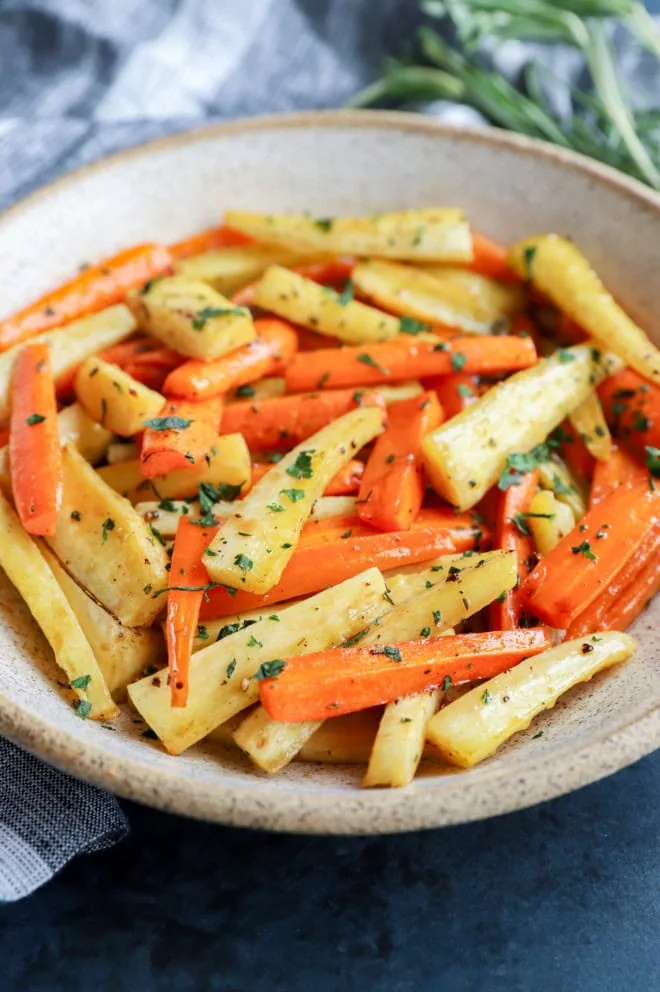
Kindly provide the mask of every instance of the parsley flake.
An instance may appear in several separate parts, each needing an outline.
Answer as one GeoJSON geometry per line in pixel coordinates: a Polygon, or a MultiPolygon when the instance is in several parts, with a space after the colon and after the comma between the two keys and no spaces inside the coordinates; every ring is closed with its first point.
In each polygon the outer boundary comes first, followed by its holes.
{"type": "Polygon", "coordinates": [[[33,426],[41,423],[45,421],[47,417],[36,413],[32,413],[26,420],[26,424],[29,426],[33,426]]]}
{"type": "Polygon", "coordinates": [[[183,418],[176,416],[167,416],[150,419],[144,422],[145,427],[149,428],[155,431],[183,430],[191,426],[192,420],[183,418]]]}
{"type": "Polygon", "coordinates": [[[255,674],[251,676],[251,679],[261,681],[270,678],[275,678],[279,676],[286,667],[286,661],[279,659],[273,659],[275,660],[263,662],[255,674]]]}
{"type": "Polygon", "coordinates": [[[314,452],[314,448],[309,450],[301,452],[297,457],[295,462],[286,468],[286,473],[297,479],[307,479],[311,478],[313,474],[312,467],[312,460],[311,456],[314,452]]]}

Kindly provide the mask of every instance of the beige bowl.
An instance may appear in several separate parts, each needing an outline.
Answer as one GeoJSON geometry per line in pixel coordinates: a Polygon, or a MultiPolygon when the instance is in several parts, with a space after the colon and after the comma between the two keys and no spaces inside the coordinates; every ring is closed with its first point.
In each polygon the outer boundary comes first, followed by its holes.
{"type": "MultiPolygon", "coordinates": [[[[539,231],[555,231],[575,237],[612,289],[653,333],[660,313],[660,196],[608,169],[555,148],[495,131],[463,131],[411,115],[367,112],[331,112],[239,122],[155,142],[115,156],[54,183],[10,210],[0,220],[0,270],[3,275],[2,308],[8,313],[69,276],[80,265],[142,240],[173,241],[215,222],[226,208],[311,212],[316,215],[378,212],[433,205],[465,206],[478,229],[506,241],[539,231]]],[[[254,771],[242,756],[209,743],[174,758],[140,735],[144,727],[125,712],[114,733],[77,717],[57,687],[58,672],[43,639],[4,576],[0,580],[0,731],[60,768],[118,794],[166,810],[228,824],[304,832],[381,833],[439,826],[500,814],[566,793],[627,765],[659,745],[660,729],[657,628],[660,600],[634,625],[641,649],[633,661],[575,691],[491,759],[473,770],[442,774],[427,769],[407,790],[359,791],[361,768],[294,764],[272,780],[254,771]]]]}

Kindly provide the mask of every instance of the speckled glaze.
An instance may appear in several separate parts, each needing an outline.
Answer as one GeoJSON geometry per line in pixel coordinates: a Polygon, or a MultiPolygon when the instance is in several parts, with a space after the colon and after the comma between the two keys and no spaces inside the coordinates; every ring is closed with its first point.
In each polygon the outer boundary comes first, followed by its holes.
{"type": "MultiPolygon", "coordinates": [[[[506,241],[549,229],[575,237],[614,292],[655,337],[660,305],[660,196],[604,167],[553,147],[495,131],[463,131],[411,115],[371,112],[327,112],[237,122],[155,142],[118,155],[59,180],[20,203],[0,218],[0,270],[3,274],[2,311],[8,313],[70,275],[77,265],[142,240],[174,241],[214,222],[226,208],[311,212],[317,215],[378,212],[431,205],[464,206],[480,230],[506,241]]],[[[0,572],[0,731],[64,770],[131,799],[171,811],[233,825],[313,833],[384,833],[432,827],[493,816],[560,795],[623,767],[657,747],[660,741],[660,683],[658,679],[660,600],[645,612],[633,629],[641,647],[634,661],[572,692],[490,760],[469,771],[442,773],[425,767],[409,789],[359,791],[361,768],[295,763],[271,780],[251,767],[246,758],[217,744],[204,743],[175,759],[141,736],[144,726],[127,708],[111,730],[77,718],[55,680],[61,678],[43,638],[16,593],[0,572]]]]}

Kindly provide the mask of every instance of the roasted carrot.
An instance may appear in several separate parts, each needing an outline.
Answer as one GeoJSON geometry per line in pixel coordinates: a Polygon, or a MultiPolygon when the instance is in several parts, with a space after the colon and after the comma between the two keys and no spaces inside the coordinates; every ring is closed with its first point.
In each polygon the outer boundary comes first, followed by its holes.
{"type": "Polygon", "coordinates": [[[293,271],[320,284],[330,286],[336,289],[342,288],[350,278],[355,265],[355,259],[338,258],[330,261],[316,262],[294,268],[293,271]]]}
{"type": "Polygon", "coordinates": [[[304,537],[288,563],[278,585],[262,596],[239,591],[232,595],[223,588],[211,589],[200,613],[204,618],[219,617],[310,594],[340,582],[371,566],[385,570],[428,560],[440,554],[486,547],[489,539],[488,531],[478,525],[469,513],[458,515],[448,509],[423,510],[409,531],[401,532],[359,534],[354,538],[350,527],[342,535],[328,542],[313,538],[306,548],[304,537]],[[321,542],[323,546],[321,555],[318,548],[321,542]]]}
{"type": "Polygon", "coordinates": [[[288,389],[293,392],[314,389],[365,386],[427,376],[448,375],[458,371],[492,374],[528,368],[537,361],[537,352],[531,339],[514,336],[457,336],[448,341],[421,340],[411,336],[403,335],[391,341],[295,354],[288,365],[285,373],[288,389]]]}
{"type": "Polygon", "coordinates": [[[388,411],[389,425],[383,434],[377,439],[364,471],[359,490],[359,515],[362,520],[382,531],[406,531],[416,518],[421,508],[425,487],[421,456],[421,443],[424,436],[440,424],[443,418],[443,412],[435,393],[431,391],[393,405],[388,411]]]}
{"type": "Polygon", "coordinates": [[[189,664],[205,587],[210,581],[202,560],[205,550],[217,532],[218,527],[204,527],[184,516],[178,523],[168,580],[168,590],[166,624],[166,635],[171,696],[171,706],[176,707],[185,707],[187,701],[189,664]]]}
{"type": "Polygon", "coordinates": [[[555,433],[553,442],[557,447],[557,451],[566,462],[575,475],[582,480],[587,481],[592,478],[595,470],[595,460],[588,450],[583,440],[568,421],[564,421],[555,433]]]}
{"type": "Polygon", "coordinates": [[[527,577],[536,562],[533,539],[525,517],[537,488],[539,476],[537,468],[521,477],[520,482],[499,493],[496,511],[496,528],[494,540],[495,546],[503,550],[514,551],[517,559],[518,583],[516,587],[503,594],[500,601],[493,602],[488,609],[490,628],[497,630],[513,630],[522,626],[521,620],[524,619],[525,609],[520,593],[520,585],[527,577]]]}
{"type": "Polygon", "coordinates": [[[117,255],[83,271],[73,279],[47,294],[26,308],[0,322],[0,351],[42,332],[120,302],[128,291],[139,287],[168,268],[172,259],[166,248],[156,244],[143,244],[126,250],[117,255]]]}
{"type": "Polygon", "coordinates": [[[368,391],[336,390],[331,392],[278,397],[257,401],[243,401],[228,405],[223,414],[221,430],[223,434],[232,433],[241,433],[252,450],[288,449],[311,436],[333,420],[360,405],[378,406],[384,411],[385,405],[381,397],[368,391]]]}
{"type": "Polygon", "coordinates": [[[601,630],[625,630],[634,620],[655,593],[660,582],[660,520],[649,531],[635,554],[607,586],[603,589],[587,609],[583,610],[572,623],[567,632],[567,639],[577,638],[601,630]]]}
{"type": "Polygon", "coordinates": [[[466,266],[482,275],[508,282],[520,282],[519,278],[509,267],[507,263],[507,247],[477,232],[472,232],[473,260],[466,266]]]}
{"type": "MultiPolygon", "coordinates": [[[[326,488],[323,495],[330,496],[352,495],[358,493],[361,479],[364,471],[364,463],[357,460],[352,459],[339,471],[326,488]]],[[[272,467],[272,464],[255,462],[252,466],[251,486],[261,479],[272,467]]]]}
{"type": "Polygon", "coordinates": [[[57,420],[57,407],[48,344],[26,345],[18,354],[14,366],[12,380],[12,411],[10,425],[9,452],[12,488],[16,509],[25,530],[32,535],[54,536],[62,497],[62,462],[57,420]]]}
{"type": "Polygon", "coordinates": [[[359,492],[360,483],[365,469],[364,463],[354,459],[352,459],[336,474],[324,491],[324,496],[331,496],[352,495],[359,492]]]}
{"type": "Polygon", "coordinates": [[[528,610],[543,621],[559,628],[567,629],[583,610],[587,609],[605,587],[614,580],[630,559],[636,556],[660,517],[660,495],[649,489],[647,481],[618,488],[588,512],[579,524],[548,554],[542,559],[522,585],[521,593],[528,610]]]}
{"type": "Polygon", "coordinates": [[[218,429],[222,414],[222,406],[219,397],[202,403],[195,403],[187,401],[168,401],[157,419],[152,420],[143,432],[140,450],[140,469],[144,478],[153,478],[180,469],[194,469],[209,453],[218,436],[218,429]]]}
{"type": "Polygon", "coordinates": [[[301,326],[296,326],[296,331],[298,338],[298,351],[303,352],[322,350],[336,349],[342,346],[339,339],[333,339],[315,332],[301,326]]]}
{"type": "MultiPolygon", "coordinates": [[[[146,336],[142,335],[107,349],[99,354],[100,358],[125,370],[141,365],[148,365],[157,366],[168,371],[183,360],[176,352],[162,346],[160,342],[146,336]]],[[[56,380],[56,391],[59,396],[70,393],[73,389],[79,366],[75,366],[56,380]]]]}
{"type": "Polygon", "coordinates": [[[10,435],[9,428],[0,428],[0,448],[3,448],[8,443],[10,435]]]}
{"type": "Polygon", "coordinates": [[[284,722],[301,722],[319,720],[365,709],[434,688],[490,678],[551,647],[549,632],[542,628],[531,630],[476,633],[411,641],[379,647],[360,646],[334,649],[287,659],[276,659],[262,667],[261,702],[272,719],[284,722]]]}
{"type": "Polygon", "coordinates": [[[422,379],[422,383],[425,389],[435,391],[445,415],[445,419],[449,419],[477,401],[480,393],[477,377],[469,373],[453,373],[455,374],[436,376],[422,379]]]}
{"type": "Polygon", "coordinates": [[[617,442],[633,452],[643,463],[646,458],[645,446],[660,447],[660,388],[646,381],[636,372],[627,368],[603,381],[598,390],[608,423],[617,442]]]}
{"type": "Polygon", "coordinates": [[[167,371],[161,367],[144,364],[135,364],[131,363],[124,366],[123,370],[134,379],[144,385],[158,392],[162,392],[162,388],[167,374],[167,371]]]}
{"type": "Polygon", "coordinates": [[[167,395],[180,396],[190,399],[205,399],[251,383],[265,376],[279,374],[288,360],[297,350],[297,335],[292,326],[285,321],[274,318],[262,318],[255,321],[255,326],[258,336],[254,341],[215,361],[188,360],[181,364],[168,375],[164,388],[167,395]]]}
{"type": "Polygon", "coordinates": [[[254,240],[250,236],[224,225],[221,225],[207,229],[181,241],[175,243],[168,246],[168,250],[173,260],[177,261],[223,247],[229,247],[250,243],[254,240]]]}
{"type": "Polygon", "coordinates": [[[613,445],[609,461],[597,461],[595,465],[590,492],[589,503],[590,508],[599,504],[613,491],[623,485],[637,484],[644,481],[647,477],[647,472],[644,467],[622,448],[613,445]]]}

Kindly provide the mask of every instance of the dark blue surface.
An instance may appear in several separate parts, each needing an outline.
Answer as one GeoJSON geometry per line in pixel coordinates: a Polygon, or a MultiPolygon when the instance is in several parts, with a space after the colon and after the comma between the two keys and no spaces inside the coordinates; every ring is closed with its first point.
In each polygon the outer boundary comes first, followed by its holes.
{"type": "Polygon", "coordinates": [[[169,992],[354,992],[647,992],[660,987],[660,857],[659,832],[660,753],[610,778],[543,806],[484,822],[430,832],[381,838],[313,838],[266,835],[199,824],[125,804],[134,831],[128,842],[108,853],[82,857],[39,894],[0,911],[0,987],[7,992],[162,990],[169,992]]]}

